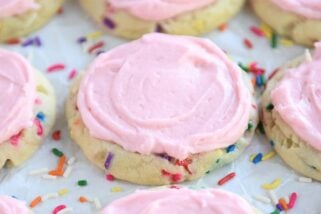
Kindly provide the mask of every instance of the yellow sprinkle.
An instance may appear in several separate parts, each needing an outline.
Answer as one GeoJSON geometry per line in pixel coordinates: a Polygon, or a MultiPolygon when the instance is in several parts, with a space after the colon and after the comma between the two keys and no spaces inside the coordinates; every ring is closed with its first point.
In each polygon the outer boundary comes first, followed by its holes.
{"type": "Polygon", "coordinates": [[[283,45],[288,46],[293,46],[294,44],[295,43],[291,40],[287,39],[281,39],[280,43],[283,45]]]}
{"type": "Polygon", "coordinates": [[[266,36],[264,37],[270,38],[272,35],[272,30],[269,26],[264,23],[263,22],[260,26],[260,28],[264,34],[266,36]]]}
{"type": "Polygon", "coordinates": [[[262,157],[262,161],[264,161],[268,160],[272,158],[276,155],[275,151],[272,150],[266,154],[262,157]]]}
{"type": "Polygon", "coordinates": [[[94,31],[96,32],[92,32],[86,35],[86,38],[92,40],[96,39],[102,36],[102,32],[98,31],[94,31]]]}
{"type": "Polygon", "coordinates": [[[118,193],[116,192],[121,192],[123,189],[121,187],[117,186],[113,187],[112,186],[111,192],[118,193]]]}
{"type": "Polygon", "coordinates": [[[68,193],[70,191],[67,189],[62,189],[58,191],[58,193],[61,197],[62,196],[68,193]]]}
{"type": "Polygon", "coordinates": [[[252,154],[249,159],[250,161],[251,162],[252,162],[254,158],[255,158],[257,154],[252,154]]]}
{"type": "Polygon", "coordinates": [[[277,178],[279,179],[275,179],[272,183],[263,184],[262,187],[263,188],[266,190],[271,190],[277,188],[281,183],[281,179],[277,178]]]}

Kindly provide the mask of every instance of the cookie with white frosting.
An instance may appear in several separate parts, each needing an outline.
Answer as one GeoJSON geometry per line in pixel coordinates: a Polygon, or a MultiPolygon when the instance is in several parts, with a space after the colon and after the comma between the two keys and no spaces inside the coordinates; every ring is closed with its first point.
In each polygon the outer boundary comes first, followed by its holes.
{"type": "Polygon", "coordinates": [[[130,39],[136,39],[147,33],[156,32],[162,32],[171,34],[190,35],[199,35],[211,31],[220,25],[229,21],[243,6],[246,0],[183,0],[169,0],[165,1],[161,0],[141,0],[137,1],[125,0],[80,0],[81,5],[88,14],[108,32],[118,36],[130,39]]]}
{"type": "Polygon", "coordinates": [[[35,31],[47,23],[57,12],[62,5],[64,0],[0,0],[0,42],[5,42],[9,40],[25,36],[35,31]]]}
{"type": "Polygon", "coordinates": [[[272,77],[268,82],[267,87],[262,98],[262,118],[266,134],[273,142],[275,149],[284,161],[295,170],[307,176],[315,179],[321,181],[321,127],[320,123],[321,117],[321,80],[320,76],[321,60],[321,43],[317,43],[313,59],[309,54],[305,57],[301,57],[290,62],[284,66],[278,69],[274,72],[272,77]]]}
{"type": "Polygon", "coordinates": [[[0,49],[0,134],[0,168],[7,166],[16,166],[21,164],[31,156],[39,147],[53,125],[55,117],[55,97],[53,88],[47,79],[38,71],[33,68],[25,58],[18,54],[13,52],[0,49]]]}
{"type": "Polygon", "coordinates": [[[285,36],[290,38],[297,43],[305,45],[312,46],[315,41],[321,40],[321,5],[319,0],[251,0],[252,7],[258,16],[266,23],[270,26],[278,33],[285,36]]]}
{"type": "Polygon", "coordinates": [[[258,120],[255,100],[252,95],[253,89],[249,80],[241,70],[215,45],[210,40],[198,38],[154,33],[146,35],[140,39],[118,47],[97,57],[82,76],[72,86],[66,107],[66,113],[72,138],[82,149],[87,157],[99,167],[106,170],[117,178],[140,184],[157,185],[175,183],[200,178],[208,171],[222,166],[236,159],[249,144],[253,136],[258,120]]]}

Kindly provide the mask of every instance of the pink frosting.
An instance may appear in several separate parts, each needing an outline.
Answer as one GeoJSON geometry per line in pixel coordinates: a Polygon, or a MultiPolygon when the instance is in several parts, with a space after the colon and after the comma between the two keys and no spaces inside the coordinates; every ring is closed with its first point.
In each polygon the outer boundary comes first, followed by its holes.
{"type": "Polygon", "coordinates": [[[35,87],[35,83],[33,74],[33,70],[27,61],[21,56],[15,53],[0,49],[0,119],[0,144],[7,140],[12,136],[20,132],[22,129],[32,125],[33,110],[33,106],[36,94],[35,87]]]}
{"type": "Polygon", "coordinates": [[[130,214],[148,214],[146,213],[161,214],[167,213],[176,214],[196,214],[194,213],[211,214],[250,214],[254,213],[252,208],[244,199],[233,193],[232,193],[217,189],[205,190],[193,190],[184,188],[182,189],[166,189],[150,191],[152,190],[139,191],[131,195],[113,202],[102,210],[101,214],[127,214],[130,209],[130,214]]]}
{"type": "Polygon", "coordinates": [[[78,107],[84,122],[93,137],[114,142],[120,145],[126,150],[143,154],[164,153],[182,160],[192,153],[193,154],[208,151],[229,146],[237,141],[242,135],[246,129],[249,118],[250,104],[251,100],[249,91],[243,82],[241,70],[229,60],[225,54],[209,40],[198,38],[154,33],[146,35],[140,39],[118,47],[96,58],[85,75],[80,86],[78,96],[78,107]]]}
{"type": "Polygon", "coordinates": [[[307,18],[316,19],[321,19],[321,1],[319,0],[269,0],[271,1],[278,6],[284,10],[296,13],[307,18]]]}
{"type": "Polygon", "coordinates": [[[26,203],[13,198],[8,196],[0,196],[0,213],[3,214],[26,214],[30,213],[28,208],[26,207],[26,203]]]}
{"type": "Polygon", "coordinates": [[[0,18],[12,16],[21,14],[26,12],[29,10],[38,9],[39,7],[39,5],[32,0],[0,0],[0,18]]]}
{"type": "Polygon", "coordinates": [[[321,74],[321,41],[315,45],[316,49],[313,60],[312,62],[304,62],[299,66],[288,71],[274,90],[272,91],[271,96],[272,102],[275,108],[281,116],[284,121],[292,128],[299,137],[316,149],[321,150],[321,74]]]}
{"type": "Polygon", "coordinates": [[[120,9],[124,9],[129,12],[133,15],[137,17],[145,20],[154,21],[158,21],[163,20],[174,17],[183,13],[187,12],[207,6],[211,4],[217,0],[134,0],[136,1],[130,0],[105,0],[108,2],[114,7],[120,9]]]}

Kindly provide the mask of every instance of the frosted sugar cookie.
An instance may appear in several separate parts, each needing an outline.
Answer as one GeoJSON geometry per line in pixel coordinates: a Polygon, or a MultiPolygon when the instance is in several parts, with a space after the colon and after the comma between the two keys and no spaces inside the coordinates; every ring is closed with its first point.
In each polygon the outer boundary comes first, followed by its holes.
{"type": "Polygon", "coordinates": [[[102,210],[101,214],[121,214],[128,213],[129,209],[131,214],[151,213],[156,214],[170,213],[175,214],[185,213],[186,214],[196,214],[194,213],[211,214],[215,213],[224,214],[229,214],[233,213],[242,214],[259,214],[260,212],[255,209],[245,200],[239,196],[233,193],[218,189],[196,190],[187,189],[183,188],[184,189],[172,189],[150,190],[137,191],[133,194],[114,201],[102,210]]]}
{"type": "Polygon", "coordinates": [[[10,166],[16,166],[21,164],[33,154],[39,147],[43,139],[48,133],[54,122],[55,114],[55,100],[53,88],[45,77],[39,72],[32,68],[28,61],[18,54],[8,51],[0,49],[0,137],[0,169],[5,165],[10,166]]]}
{"type": "Polygon", "coordinates": [[[273,140],[275,149],[287,164],[304,175],[321,181],[321,127],[320,123],[321,117],[321,69],[321,43],[317,43],[315,53],[313,59],[309,56],[299,58],[278,69],[274,74],[268,83],[262,100],[263,110],[263,118],[265,130],[268,137],[273,140]]]}
{"type": "Polygon", "coordinates": [[[311,46],[318,40],[321,40],[321,4],[319,0],[251,0],[252,7],[256,13],[262,20],[273,28],[276,32],[280,34],[288,37],[292,39],[296,42],[300,44],[311,46]]]}
{"type": "Polygon", "coordinates": [[[88,14],[105,29],[112,34],[129,39],[133,39],[138,38],[147,33],[154,32],[162,32],[171,34],[192,35],[199,35],[210,31],[222,24],[228,21],[243,7],[245,0],[183,0],[141,0],[137,1],[125,0],[80,0],[81,5],[88,14]]]}
{"type": "Polygon", "coordinates": [[[52,16],[55,15],[58,10],[63,4],[63,0],[0,0],[0,42],[4,42],[11,39],[19,37],[28,35],[30,33],[35,31],[47,23],[52,16]]]}
{"type": "Polygon", "coordinates": [[[106,170],[117,178],[140,184],[157,185],[180,182],[199,178],[209,171],[229,163],[239,156],[249,144],[258,121],[255,101],[252,95],[252,86],[245,73],[240,70],[238,66],[231,62],[225,54],[209,40],[199,38],[152,33],[145,36],[138,40],[118,47],[97,57],[82,76],[72,86],[66,107],[66,113],[72,138],[82,149],[87,157],[99,167],[106,170]]]}
{"type": "Polygon", "coordinates": [[[32,214],[32,211],[27,207],[25,202],[18,200],[9,196],[0,196],[0,213],[5,214],[32,214]]]}

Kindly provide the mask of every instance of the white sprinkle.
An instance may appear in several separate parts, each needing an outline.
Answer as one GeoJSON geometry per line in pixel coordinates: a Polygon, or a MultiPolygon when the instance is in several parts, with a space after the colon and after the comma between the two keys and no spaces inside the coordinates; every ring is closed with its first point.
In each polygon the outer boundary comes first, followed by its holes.
{"type": "Polygon", "coordinates": [[[311,62],[312,61],[312,57],[310,52],[309,49],[305,49],[305,57],[306,61],[311,62]]]}
{"type": "Polygon", "coordinates": [[[289,205],[289,196],[285,196],[284,199],[287,205],[288,203],[289,205]]]}
{"type": "Polygon", "coordinates": [[[63,177],[69,177],[70,174],[73,168],[72,166],[68,166],[65,171],[63,175],[63,177]]]}
{"type": "Polygon", "coordinates": [[[64,208],[66,209],[61,210],[58,212],[56,213],[58,214],[62,214],[71,213],[72,209],[73,208],[64,208]]]}
{"type": "Polygon", "coordinates": [[[70,165],[71,165],[75,162],[76,158],[75,157],[71,157],[68,161],[67,164],[70,165]]]}
{"type": "Polygon", "coordinates": [[[57,176],[50,175],[46,174],[45,173],[42,177],[45,179],[53,179],[53,180],[57,179],[57,176]]]}
{"type": "Polygon", "coordinates": [[[254,198],[258,201],[259,201],[266,204],[271,204],[271,200],[267,197],[260,195],[256,195],[254,198]]]}
{"type": "Polygon", "coordinates": [[[94,202],[96,209],[100,209],[101,208],[101,204],[98,198],[94,198],[93,202],[94,202]]]}
{"type": "Polygon", "coordinates": [[[274,191],[272,190],[268,190],[269,197],[270,197],[274,205],[278,204],[278,199],[274,191]]]}
{"type": "Polygon", "coordinates": [[[50,193],[48,194],[47,194],[44,196],[42,198],[43,201],[54,198],[57,198],[59,196],[58,193],[50,193]]]}
{"type": "Polygon", "coordinates": [[[301,182],[308,183],[312,182],[312,179],[307,177],[299,177],[298,181],[299,180],[301,182]]]}
{"type": "Polygon", "coordinates": [[[29,172],[29,175],[39,175],[48,173],[49,169],[48,171],[48,168],[41,168],[39,169],[33,170],[29,172]]]}

